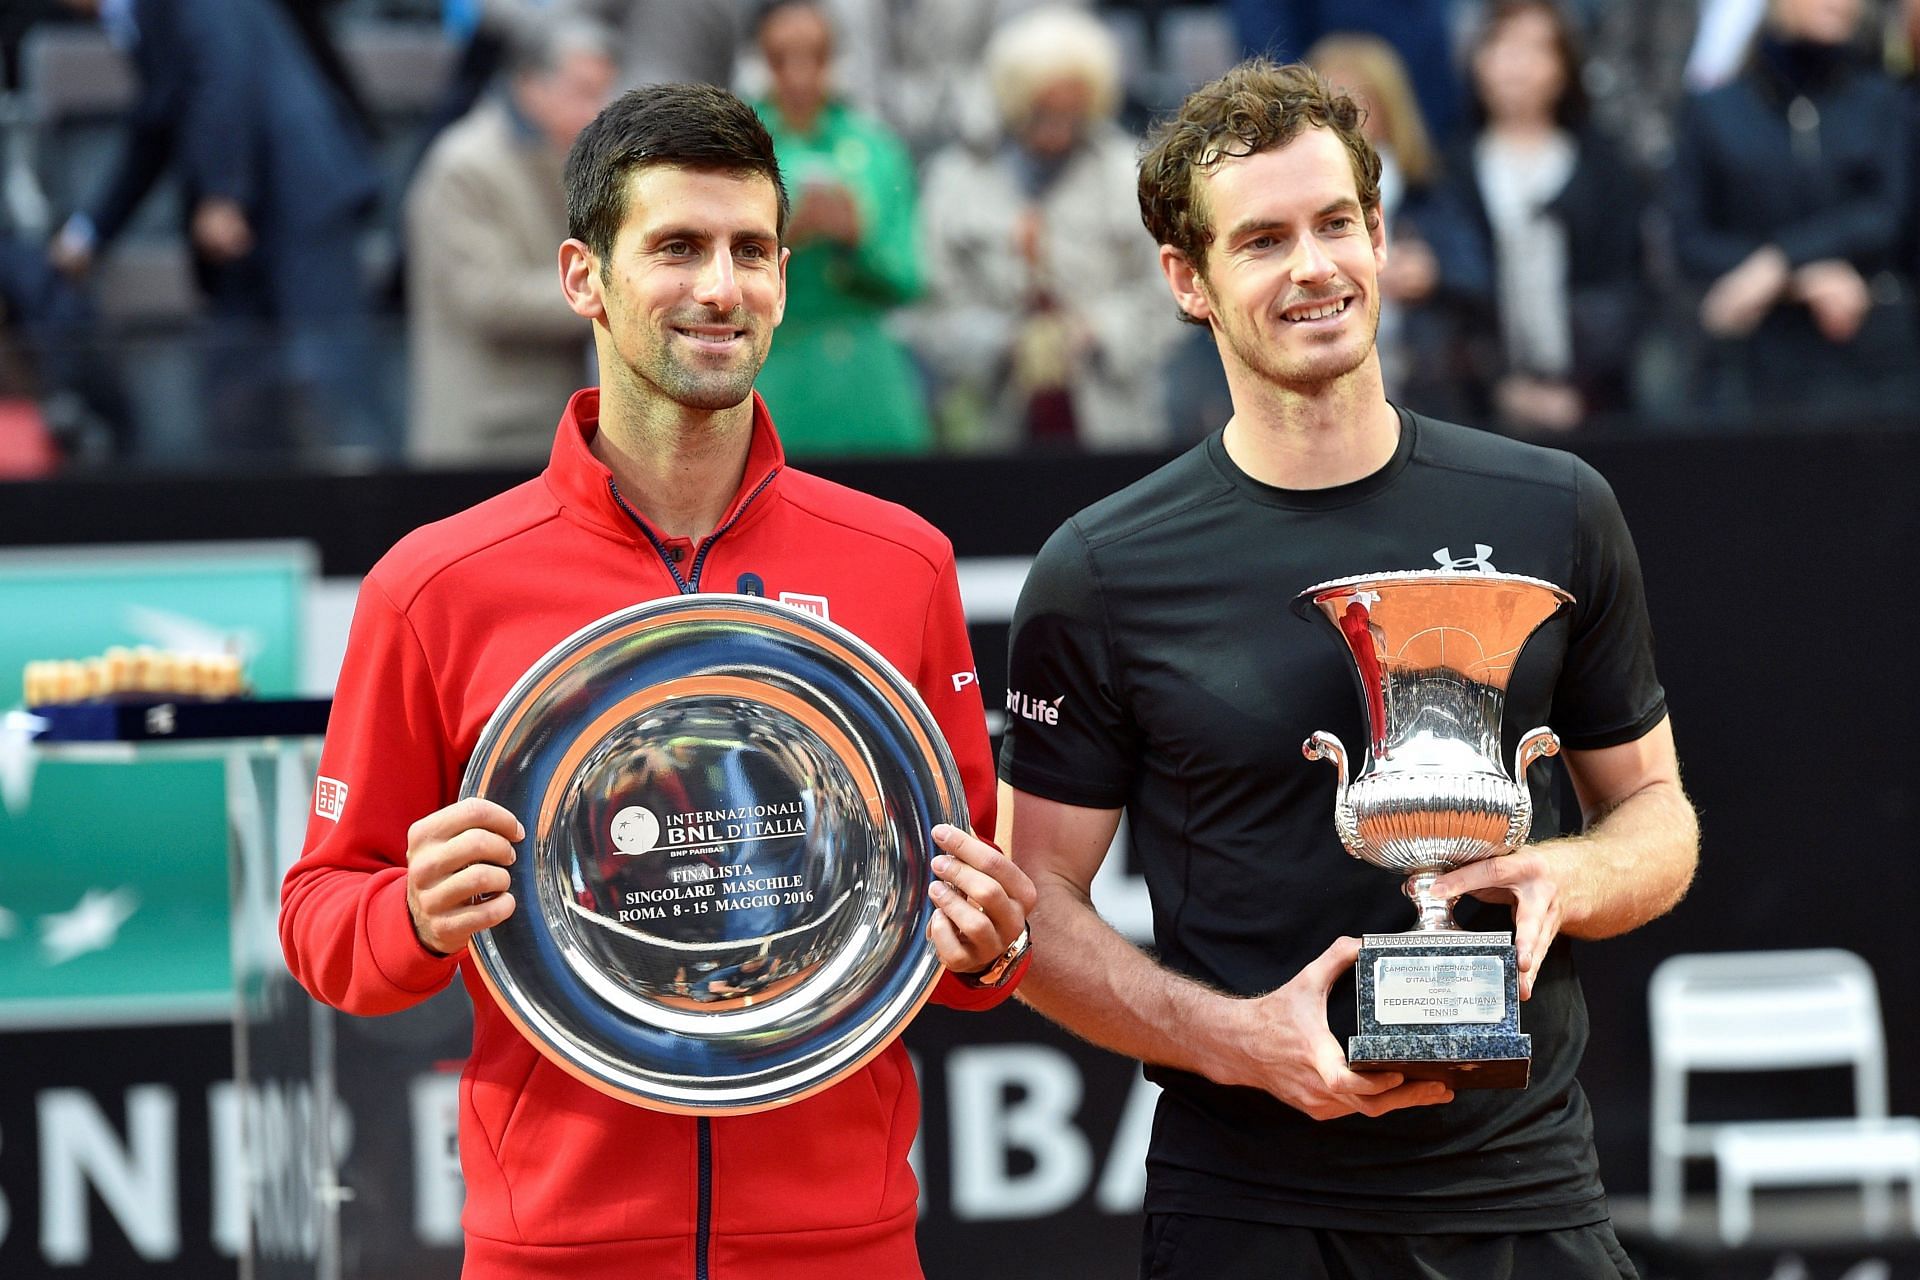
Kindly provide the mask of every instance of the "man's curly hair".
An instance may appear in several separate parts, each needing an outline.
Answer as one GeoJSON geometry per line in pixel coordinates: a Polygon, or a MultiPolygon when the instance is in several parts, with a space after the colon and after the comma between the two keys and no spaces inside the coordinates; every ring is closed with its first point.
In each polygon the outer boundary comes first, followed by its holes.
{"type": "Polygon", "coordinates": [[[1303,64],[1277,64],[1261,57],[1245,61],[1188,95],[1175,115],[1159,122],[1150,134],[1138,177],[1138,197],[1143,223],[1158,243],[1175,247],[1198,269],[1214,236],[1200,180],[1224,158],[1249,156],[1290,143],[1306,128],[1327,128],[1339,138],[1349,154],[1362,210],[1370,230],[1379,219],[1381,160],[1361,132],[1362,111],[1350,96],[1333,88],[1320,74],[1303,64]]]}

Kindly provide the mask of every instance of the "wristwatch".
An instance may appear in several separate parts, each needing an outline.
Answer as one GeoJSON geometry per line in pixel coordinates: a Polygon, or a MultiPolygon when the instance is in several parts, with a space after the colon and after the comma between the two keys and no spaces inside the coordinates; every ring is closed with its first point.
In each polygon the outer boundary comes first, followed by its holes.
{"type": "Polygon", "coordinates": [[[1006,985],[1012,978],[1031,946],[1031,925],[1024,925],[1020,933],[1007,949],[984,969],[973,973],[956,973],[955,977],[970,988],[995,989],[1006,985]]]}

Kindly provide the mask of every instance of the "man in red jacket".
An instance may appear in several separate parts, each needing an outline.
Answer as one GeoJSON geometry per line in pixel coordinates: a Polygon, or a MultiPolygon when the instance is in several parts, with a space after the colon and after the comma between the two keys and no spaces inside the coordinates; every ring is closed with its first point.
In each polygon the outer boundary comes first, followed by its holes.
{"type": "MultiPolygon", "coordinates": [[[[750,109],[720,89],[679,85],[635,91],[608,108],[577,140],[567,167],[570,236],[560,249],[560,282],[574,311],[592,322],[603,384],[571,398],[542,476],[402,540],[366,578],[337,689],[305,853],[283,885],[282,940],[292,971],[314,996],[351,1013],[380,1014],[418,1003],[461,974],[475,1003],[474,1045],[460,1088],[467,1278],[916,1278],[916,1183],[906,1158],[918,1124],[918,1090],[898,1041],[841,1083],[776,1111],[696,1118],[650,1111],[595,1091],[541,1056],[482,987],[467,956],[469,938],[515,911],[508,870],[525,818],[480,799],[452,802],[481,729],[513,681],[563,637],[636,600],[708,590],[799,597],[866,640],[912,680],[941,726],[960,766],[975,830],[992,830],[992,769],[949,542],[905,509],[788,468],[768,413],[751,388],[784,308],[787,201],[768,136],[750,109]]],[[[939,827],[930,939],[946,969],[933,998],[968,1009],[997,1004],[1018,980],[1034,886],[1012,862],[939,827]]]]}

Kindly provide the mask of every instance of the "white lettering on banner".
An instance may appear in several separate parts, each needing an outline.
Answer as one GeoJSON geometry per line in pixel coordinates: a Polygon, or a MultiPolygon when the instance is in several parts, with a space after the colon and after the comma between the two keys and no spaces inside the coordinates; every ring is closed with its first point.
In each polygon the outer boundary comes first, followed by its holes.
{"type": "MultiPolygon", "coordinates": [[[[1891,1280],[1892,1270],[1891,1265],[1881,1259],[1871,1258],[1856,1264],[1842,1275],[1838,1280],[1891,1280]]],[[[1776,1267],[1775,1276],[1796,1274],[1782,1270],[1789,1265],[1784,1259],[1776,1267]]],[[[1803,1270],[1797,1274],[1805,1274],[1803,1270]]]]}
{"type": "Polygon", "coordinates": [[[1095,1202],[1100,1211],[1112,1214],[1129,1214],[1142,1210],[1146,1185],[1145,1161],[1160,1087],[1149,1081],[1137,1067],[1124,1110],[1115,1129],[1113,1143],[1096,1191],[1095,1202]]]}
{"type": "Polygon", "coordinates": [[[81,1089],[49,1089],[36,1098],[42,1190],[41,1246],[43,1255],[54,1264],[77,1265],[87,1262],[91,1251],[88,1187],[96,1191],[139,1255],[150,1260],[171,1260],[179,1254],[179,1225],[175,1171],[176,1149],[176,1100],[171,1090],[159,1085],[133,1086],[126,1091],[128,1141],[124,1146],[94,1099],[81,1089]]]}
{"type": "MultiPolygon", "coordinates": [[[[928,1126],[923,1122],[916,1130],[908,1155],[909,1164],[919,1189],[917,1204],[917,1213],[923,1220],[930,1211],[929,1187],[924,1170],[924,1134],[928,1126]]],[[[924,1082],[927,1078],[919,1054],[908,1050],[909,1065],[916,1080],[924,1082]]]]}
{"type": "MultiPolygon", "coordinates": [[[[81,1089],[46,1089],[34,1097],[40,1140],[40,1250],[47,1262],[57,1266],[82,1266],[92,1257],[95,1232],[89,1209],[97,1195],[140,1256],[157,1264],[175,1261],[183,1254],[177,1183],[180,1156],[177,1093],[168,1085],[147,1083],[126,1089],[127,1137],[123,1143],[99,1100],[81,1089]]],[[[319,1114],[309,1082],[268,1081],[244,1092],[229,1080],[208,1085],[209,1182],[211,1195],[208,1242],[224,1257],[240,1257],[250,1234],[258,1260],[313,1262],[319,1255],[323,1190],[316,1181],[319,1114]]],[[[435,1072],[415,1081],[416,1199],[420,1241],[433,1245],[458,1244],[462,1190],[453,1135],[457,1119],[457,1077],[435,1072]],[[430,1140],[439,1147],[430,1163],[423,1154],[430,1140]],[[430,1196],[429,1178],[442,1189],[430,1196]]],[[[352,1142],[352,1119],[336,1097],[330,1113],[334,1168],[345,1162],[352,1142]]],[[[0,1244],[11,1226],[8,1201],[0,1194],[0,1244]]]]}
{"type": "Polygon", "coordinates": [[[951,1126],[953,1214],[960,1221],[1043,1217],[1072,1203],[1087,1187],[1093,1162],[1089,1142],[1072,1120],[1084,1093],[1079,1067],[1065,1052],[1038,1044],[959,1047],[946,1057],[949,1115],[961,1121],[951,1126]],[[1032,1156],[1034,1169],[1018,1176],[1009,1173],[1007,1155],[1020,1150],[1032,1156]],[[1010,1086],[1023,1095],[1011,1100],[1005,1097],[1010,1086]]]}
{"type": "Polygon", "coordinates": [[[9,1233],[10,1223],[10,1209],[9,1204],[4,1194],[0,1192],[0,1245],[4,1244],[9,1233]]]}
{"type": "MultiPolygon", "coordinates": [[[[142,1257],[162,1266],[210,1245],[222,1257],[238,1257],[251,1233],[257,1259],[305,1265],[318,1258],[327,1192],[318,1181],[316,1096],[308,1082],[267,1081],[245,1090],[226,1080],[207,1086],[210,1211],[207,1239],[183,1243],[176,1181],[181,1176],[177,1093],[167,1084],[134,1085],[125,1092],[126,1136],[108,1120],[112,1104],[75,1089],[45,1089],[33,1099],[41,1130],[40,1248],[54,1266],[84,1266],[95,1253],[93,1206],[104,1205],[142,1257]]],[[[908,1156],[921,1188],[920,1212],[931,1219],[942,1216],[937,1187],[924,1174],[926,1136],[944,1122],[953,1153],[946,1210],[956,1222],[1044,1218],[1062,1211],[1123,1215],[1138,1212],[1144,1193],[1144,1163],[1157,1089],[1136,1071],[1102,1168],[1094,1169],[1100,1124],[1090,1131],[1076,1121],[1092,1067],[1053,1045],[1022,1043],[955,1048],[926,1066],[913,1054],[916,1075],[945,1071],[945,1115],[929,1115],[908,1156]]],[[[464,1190],[457,1155],[458,1077],[448,1071],[416,1074],[409,1083],[406,1122],[412,1130],[412,1233],[418,1244],[436,1248],[458,1247],[464,1190]]],[[[334,1167],[342,1167],[351,1146],[351,1119],[337,1097],[331,1107],[334,1167]]],[[[11,1228],[9,1203],[0,1196],[0,1243],[11,1228]]]]}
{"type": "Polygon", "coordinates": [[[457,1245],[462,1239],[460,1220],[465,1190],[457,1149],[459,1098],[459,1076],[451,1071],[415,1076],[410,1087],[410,1113],[413,1135],[414,1231],[420,1242],[436,1245],[457,1245]]]}
{"type": "Polygon", "coordinates": [[[243,1100],[243,1117],[248,1149],[248,1177],[254,1188],[250,1225],[257,1254],[263,1259],[309,1261],[318,1257],[320,1224],[314,1177],[313,1145],[317,1137],[314,1092],[309,1084],[269,1081],[250,1088],[243,1100]]]}
{"type": "Polygon", "coordinates": [[[232,1081],[221,1081],[209,1086],[208,1094],[212,1187],[211,1237],[216,1248],[223,1256],[238,1257],[245,1246],[247,1225],[247,1173],[242,1106],[239,1088],[232,1081]]]}

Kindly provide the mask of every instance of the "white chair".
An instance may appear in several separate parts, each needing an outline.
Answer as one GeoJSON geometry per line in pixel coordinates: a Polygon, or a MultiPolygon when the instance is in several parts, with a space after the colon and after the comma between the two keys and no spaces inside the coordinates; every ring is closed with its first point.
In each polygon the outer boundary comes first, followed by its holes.
{"type": "Polygon", "coordinates": [[[1891,1224],[1889,1185],[1904,1178],[1912,1195],[1912,1222],[1920,1229],[1920,1117],[1887,1117],[1887,1072],[1882,1020],[1874,975],[1860,956],[1838,949],[1817,949],[1671,956],[1652,974],[1649,995],[1654,1066],[1653,1084],[1651,1195],[1652,1226],[1662,1236],[1677,1232],[1681,1217],[1685,1158],[1713,1156],[1718,1179],[1718,1225],[1722,1240],[1737,1245],[1752,1233],[1752,1190],[1766,1186],[1861,1185],[1867,1232],[1885,1235],[1891,1224]],[[1687,1085],[1690,1072],[1750,1072],[1846,1065],[1853,1067],[1854,1113],[1843,1117],[1702,1123],[1687,1120],[1687,1085]]]}

